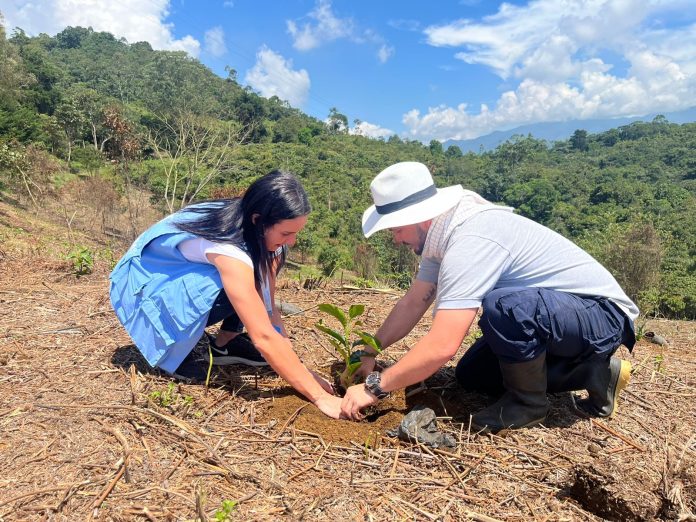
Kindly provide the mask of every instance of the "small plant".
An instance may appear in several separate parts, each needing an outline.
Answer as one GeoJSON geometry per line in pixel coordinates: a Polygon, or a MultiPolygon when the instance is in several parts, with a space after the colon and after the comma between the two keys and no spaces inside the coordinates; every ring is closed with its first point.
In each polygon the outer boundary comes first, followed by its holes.
{"type": "Polygon", "coordinates": [[[67,256],[68,260],[72,261],[75,274],[79,276],[88,274],[92,272],[94,265],[94,256],[90,249],[82,246],[76,246],[67,256]]]}
{"type": "Polygon", "coordinates": [[[337,351],[345,363],[345,368],[339,377],[339,384],[346,389],[354,383],[356,371],[361,367],[361,356],[366,353],[362,350],[353,350],[356,346],[365,345],[371,347],[377,354],[381,353],[381,346],[378,340],[372,335],[357,328],[362,326],[362,322],[358,318],[365,311],[365,306],[361,304],[355,304],[350,306],[348,314],[332,304],[325,303],[318,306],[319,310],[337,319],[342,327],[341,331],[335,330],[325,325],[321,319],[314,326],[327,335],[331,344],[337,351]],[[354,342],[353,337],[357,337],[354,342]]]}
{"type": "Polygon", "coordinates": [[[664,370],[663,366],[664,360],[664,354],[661,353],[654,356],[655,366],[655,371],[658,373],[662,373],[664,370]]]}
{"type": "Polygon", "coordinates": [[[216,522],[226,522],[232,520],[232,512],[237,508],[238,502],[231,500],[225,500],[221,502],[221,507],[214,513],[213,518],[216,522]]]}
{"type": "Polygon", "coordinates": [[[170,382],[165,390],[161,391],[154,391],[149,394],[148,397],[152,402],[161,407],[168,408],[175,410],[180,410],[185,414],[193,405],[194,401],[193,397],[186,395],[182,395],[176,391],[176,385],[172,382],[170,382]]]}
{"type": "Polygon", "coordinates": [[[175,389],[175,384],[170,382],[168,385],[166,390],[162,391],[155,391],[151,392],[148,396],[153,402],[162,407],[169,407],[174,403],[176,394],[175,389]]]}
{"type": "Polygon", "coordinates": [[[645,335],[645,331],[647,322],[647,318],[642,317],[635,322],[635,335],[636,341],[640,341],[645,335]]]}
{"type": "Polygon", "coordinates": [[[360,277],[356,277],[353,282],[358,288],[374,288],[375,284],[372,280],[365,278],[360,277]]]}

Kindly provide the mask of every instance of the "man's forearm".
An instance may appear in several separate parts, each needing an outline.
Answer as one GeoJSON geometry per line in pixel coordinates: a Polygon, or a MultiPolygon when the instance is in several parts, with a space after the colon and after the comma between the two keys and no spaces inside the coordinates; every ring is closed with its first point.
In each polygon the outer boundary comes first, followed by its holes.
{"type": "Polygon", "coordinates": [[[382,378],[381,387],[386,391],[394,391],[422,381],[431,376],[449,361],[453,354],[451,350],[447,350],[433,346],[426,335],[407,353],[394,365],[382,372],[382,378]]]}
{"type": "Polygon", "coordinates": [[[383,348],[385,348],[395,343],[409,334],[427,310],[434,299],[437,287],[433,284],[428,284],[428,286],[419,288],[415,287],[399,300],[375,335],[380,342],[383,348]]]}
{"type": "Polygon", "coordinates": [[[393,391],[424,380],[428,378],[449,361],[456,353],[468,331],[475,317],[477,308],[458,310],[441,310],[435,316],[431,330],[413,346],[411,350],[395,364],[387,369],[382,374],[382,389],[386,391],[393,391]]]}

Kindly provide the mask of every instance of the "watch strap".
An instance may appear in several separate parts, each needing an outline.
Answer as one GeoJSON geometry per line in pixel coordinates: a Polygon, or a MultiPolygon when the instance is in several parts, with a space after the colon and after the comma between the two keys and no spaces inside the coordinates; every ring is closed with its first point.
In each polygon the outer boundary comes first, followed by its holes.
{"type": "Polygon", "coordinates": [[[367,390],[374,395],[380,400],[388,397],[389,393],[384,391],[380,386],[381,382],[381,373],[376,371],[370,373],[366,378],[364,384],[367,390]]]}

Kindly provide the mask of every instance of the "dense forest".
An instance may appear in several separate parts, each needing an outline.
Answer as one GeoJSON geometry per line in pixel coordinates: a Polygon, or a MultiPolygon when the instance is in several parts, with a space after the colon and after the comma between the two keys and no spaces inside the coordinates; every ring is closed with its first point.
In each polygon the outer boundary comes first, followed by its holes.
{"type": "MultiPolygon", "coordinates": [[[[36,205],[54,188],[91,179],[119,195],[120,207],[131,205],[130,191],[144,190],[151,194],[151,203],[164,214],[198,199],[236,195],[254,178],[276,168],[286,169],[300,176],[312,199],[313,215],[294,252],[300,262],[312,261],[328,275],[342,268],[354,271],[364,285],[379,280],[402,286],[409,282],[414,270],[414,255],[392,246],[388,234],[378,234],[366,242],[360,231],[360,214],[370,204],[369,182],[381,169],[397,161],[413,160],[427,163],[440,186],[461,184],[493,201],[515,206],[518,212],[544,224],[577,242],[609,268],[646,314],[695,319],[696,310],[696,123],[675,125],[660,117],[591,135],[579,128],[568,141],[549,143],[527,136],[517,136],[492,151],[463,154],[455,145],[444,150],[440,142],[423,143],[394,137],[382,141],[348,133],[349,118],[333,107],[324,122],[308,116],[275,97],[266,99],[239,85],[233,67],[223,79],[183,52],[154,51],[147,42],[128,43],[109,34],[73,26],[52,37],[44,34],[31,38],[19,29],[7,36],[0,20],[0,196],[17,195],[29,205],[36,205]]],[[[124,237],[131,237],[137,230],[123,230],[124,237]]]]}

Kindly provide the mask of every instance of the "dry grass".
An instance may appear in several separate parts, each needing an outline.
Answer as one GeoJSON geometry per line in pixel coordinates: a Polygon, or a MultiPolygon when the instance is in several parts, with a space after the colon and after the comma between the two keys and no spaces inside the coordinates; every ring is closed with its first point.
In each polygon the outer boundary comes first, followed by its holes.
{"type": "MultiPolygon", "coordinates": [[[[437,408],[441,427],[455,435],[459,443],[452,454],[392,440],[368,424],[326,420],[297,398],[275,374],[227,367],[208,388],[174,383],[146,368],[113,314],[107,296],[107,266],[98,260],[95,273],[76,279],[69,263],[55,259],[52,252],[32,245],[47,245],[46,237],[60,232],[1,205],[0,230],[3,234],[0,260],[0,520],[216,520],[226,500],[236,501],[231,520],[600,520],[692,519],[696,508],[696,354],[696,324],[687,322],[651,321],[647,327],[669,339],[667,348],[641,341],[631,355],[621,349],[636,369],[629,388],[622,396],[621,411],[615,420],[589,420],[572,415],[568,394],[554,396],[548,425],[492,437],[469,433],[467,417],[489,399],[457,390],[452,378],[452,363],[427,382],[429,391],[407,398],[404,410],[422,399],[437,408]],[[17,237],[20,226],[33,239],[21,249],[17,237]]],[[[307,365],[325,372],[335,358],[311,326],[319,317],[315,304],[326,301],[341,305],[360,302],[367,304],[371,329],[383,320],[397,296],[332,288],[302,290],[298,281],[286,280],[279,296],[307,311],[286,319],[296,349],[307,365]]],[[[427,317],[409,338],[388,350],[397,359],[407,345],[428,327],[427,317]]]]}

